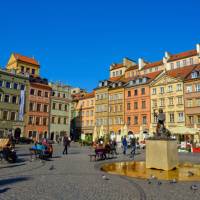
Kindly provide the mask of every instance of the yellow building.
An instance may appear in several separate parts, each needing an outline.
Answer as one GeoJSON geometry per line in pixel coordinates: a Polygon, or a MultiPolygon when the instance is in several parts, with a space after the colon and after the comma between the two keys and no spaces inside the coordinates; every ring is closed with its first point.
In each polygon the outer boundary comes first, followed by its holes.
{"type": "Polygon", "coordinates": [[[95,112],[96,126],[97,134],[100,134],[100,130],[101,128],[101,133],[107,134],[108,132],[108,119],[109,115],[108,108],[108,86],[109,82],[106,80],[107,81],[102,81],[98,84],[100,85],[95,89],[95,112]]]}
{"type": "Polygon", "coordinates": [[[108,132],[111,133],[120,133],[124,125],[124,93],[123,82],[119,81],[115,82],[113,82],[110,84],[109,93],[109,102],[108,100],[109,106],[108,104],[109,109],[108,118],[109,116],[109,121],[108,132]]]}
{"type": "Polygon", "coordinates": [[[38,62],[33,58],[30,58],[16,53],[12,53],[10,57],[6,67],[7,71],[14,72],[16,72],[18,74],[26,74],[31,75],[35,77],[39,76],[40,72],[40,66],[38,62]]]}
{"type": "Polygon", "coordinates": [[[171,70],[164,72],[153,81],[151,85],[151,91],[150,95],[151,101],[151,126],[153,130],[150,130],[155,132],[156,129],[157,119],[154,115],[154,112],[158,113],[158,108],[162,108],[165,114],[166,118],[165,124],[168,129],[173,133],[175,133],[178,127],[183,127],[185,126],[184,105],[184,101],[183,96],[184,92],[183,85],[183,81],[192,70],[193,68],[192,66],[189,66],[178,69],[171,70]]]}

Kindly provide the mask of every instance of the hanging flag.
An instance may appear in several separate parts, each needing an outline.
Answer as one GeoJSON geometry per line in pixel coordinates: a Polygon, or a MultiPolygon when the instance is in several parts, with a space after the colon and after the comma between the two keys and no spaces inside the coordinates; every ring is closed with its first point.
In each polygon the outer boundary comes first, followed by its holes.
{"type": "Polygon", "coordinates": [[[20,94],[19,109],[19,121],[23,121],[24,114],[24,110],[25,98],[25,90],[21,90],[20,94]]]}

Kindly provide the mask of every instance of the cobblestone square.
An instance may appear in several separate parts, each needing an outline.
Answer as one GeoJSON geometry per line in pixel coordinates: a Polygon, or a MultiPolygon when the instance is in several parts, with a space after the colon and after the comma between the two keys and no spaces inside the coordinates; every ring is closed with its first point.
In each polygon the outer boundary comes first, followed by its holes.
{"type": "MultiPolygon", "coordinates": [[[[107,199],[112,200],[140,200],[147,199],[151,200],[172,199],[184,200],[191,199],[199,199],[200,193],[200,182],[179,182],[175,184],[171,184],[167,181],[163,181],[160,186],[156,180],[150,184],[145,180],[141,180],[122,176],[107,174],[101,171],[100,168],[103,163],[110,162],[124,161],[132,159],[127,155],[119,154],[117,158],[103,161],[90,162],[88,154],[92,153],[90,147],[80,147],[78,144],[74,143],[70,147],[68,155],[63,155],[61,154],[63,146],[55,144],[54,147],[54,155],[51,160],[42,162],[39,160],[30,161],[29,151],[28,150],[30,146],[26,145],[21,145],[17,146],[18,162],[14,164],[7,164],[5,161],[1,162],[0,169],[0,199],[5,200],[15,199],[17,200],[36,199],[47,200],[51,199],[84,200],[103,200],[107,199]],[[198,190],[194,192],[190,189],[192,184],[196,184],[198,186],[198,190]],[[105,175],[109,180],[105,180],[101,175],[105,175]]],[[[183,153],[179,155],[180,161],[199,163],[200,161],[199,155],[183,153]]],[[[138,150],[139,154],[136,155],[135,160],[145,160],[144,150],[138,150]]]]}

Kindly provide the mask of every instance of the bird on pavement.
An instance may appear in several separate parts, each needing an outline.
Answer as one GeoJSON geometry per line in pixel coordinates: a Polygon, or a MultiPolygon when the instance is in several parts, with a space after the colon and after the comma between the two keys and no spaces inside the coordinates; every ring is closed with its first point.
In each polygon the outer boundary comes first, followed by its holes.
{"type": "Polygon", "coordinates": [[[163,183],[160,181],[158,181],[158,185],[161,185],[163,183]]]}
{"type": "Polygon", "coordinates": [[[102,175],[102,179],[105,180],[109,180],[109,178],[104,175],[102,175]]]}
{"type": "Polygon", "coordinates": [[[198,189],[197,185],[191,185],[190,189],[194,191],[194,193],[197,189],[198,191],[198,189]]]}
{"type": "Polygon", "coordinates": [[[172,179],[170,182],[170,184],[174,184],[178,182],[177,181],[176,179],[172,179]]]}
{"type": "Polygon", "coordinates": [[[54,168],[55,170],[54,165],[50,165],[52,166],[48,169],[50,170],[54,170],[54,168]]]}

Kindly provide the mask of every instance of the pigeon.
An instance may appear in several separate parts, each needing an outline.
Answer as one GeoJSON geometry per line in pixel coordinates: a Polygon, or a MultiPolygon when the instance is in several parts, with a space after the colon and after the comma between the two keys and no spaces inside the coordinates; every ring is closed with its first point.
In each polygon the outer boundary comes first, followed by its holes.
{"type": "Polygon", "coordinates": [[[157,178],[153,175],[151,175],[150,177],[151,179],[155,179],[157,178]]]}
{"type": "Polygon", "coordinates": [[[177,181],[176,179],[172,179],[170,182],[170,184],[174,184],[178,182],[177,181]]]}
{"type": "Polygon", "coordinates": [[[151,184],[151,180],[149,179],[147,179],[148,184],[151,184]]]}
{"type": "Polygon", "coordinates": [[[50,165],[52,166],[48,169],[50,170],[54,170],[54,168],[55,170],[54,165],[50,165]]]}
{"type": "Polygon", "coordinates": [[[197,189],[198,191],[198,189],[197,185],[191,185],[190,189],[194,191],[194,193],[197,189]]]}
{"type": "Polygon", "coordinates": [[[160,185],[163,183],[160,181],[159,180],[157,184],[160,185]]]}
{"type": "Polygon", "coordinates": [[[194,173],[190,171],[188,171],[188,177],[194,176],[194,173]]]}
{"type": "Polygon", "coordinates": [[[105,180],[109,180],[109,178],[104,175],[102,175],[102,179],[105,180]]]}

